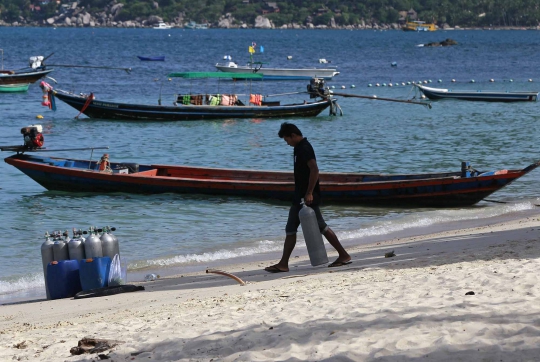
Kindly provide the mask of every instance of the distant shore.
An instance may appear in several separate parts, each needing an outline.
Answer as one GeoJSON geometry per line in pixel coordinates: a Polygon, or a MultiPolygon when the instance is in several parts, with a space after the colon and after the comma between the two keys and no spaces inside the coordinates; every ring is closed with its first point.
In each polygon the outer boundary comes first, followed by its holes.
{"type": "MultiPolygon", "coordinates": [[[[202,31],[210,29],[236,29],[243,30],[247,29],[264,30],[357,30],[361,31],[365,30],[370,31],[376,30],[383,31],[402,31],[402,28],[384,24],[375,26],[339,26],[335,27],[325,26],[315,26],[311,27],[303,25],[291,25],[271,28],[250,26],[231,26],[227,27],[209,26],[208,29],[191,29],[184,26],[172,24],[170,29],[165,30],[177,29],[181,29],[197,31],[202,31]]],[[[128,28],[149,29],[153,29],[154,25],[148,26],[130,23],[126,25],[122,24],[118,24],[110,26],[104,26],[96,25],[92,26],[86,25],[83,26],[74,24],[70,25],[60,24],[49,25],[29,24],[19,24],[15,25],[0,22],[0,27],[9,27],[32,28],[36,27],[43,28],[120,28],[124,29],[128,28]]],[[[534,27],[521,27],[517,26],[499,27],[461,27],[457,26],[453,27],[440,28],[428,33],[435,33],[443,31],[479,30],[499,31],[502,30],[514,30],[518,31],[529,30],[540,30],[540,26],[534,27]]]]}

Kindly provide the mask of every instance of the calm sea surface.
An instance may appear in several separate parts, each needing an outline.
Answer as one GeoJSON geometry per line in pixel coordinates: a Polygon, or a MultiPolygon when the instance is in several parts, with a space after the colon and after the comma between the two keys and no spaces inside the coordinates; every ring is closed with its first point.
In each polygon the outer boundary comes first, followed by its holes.
{"type": "MultiPolygon", "coordinates": [[[[216,92],[216,81],[191,82],[167,78],[167,73],[182,71],[215,71],[214,64],[229,54],[241,65],[248,60],[248,47],[253,41],[266,49],[258,59],[277,67],[319,67],[318,59],[325,58],[342,73],[329,84],[341,92],[409,100],[416,92],[401,82],[432,80],[433,86],[464,89],[501,90],[540,90],[538,59],[540,52],[540,31],[454,31],[427,33],[407,33],[399,31],[321,31],[205,30],[0,28],[0,47],[4,51],[3,69],[24,68],[30,56],[54,54],[47,64],[130,67],[133,71],[57,67],[51,75],[58,83],[53,86],[63,89],[95,94],[98,99],[156,104],[161,94],[162,104],[172,103],[174,94],[189,91],[216,92]],[[415,45],[447,39],[457,40],[458,46],[439,48],[420,48],[415,45]],[[135,56],[165,55],[166,62],[140,62],[135,56]],[[375,87],[375,83],[393,83],[393,87],[375,87]]],[[[188,268],[207,263],[281,249],[289,204],[231,197],[209,197],[198,195],[109,195],[48,192],[10,165],[0,163],[0,304],[23,295],[44,297],[40,247],[46,231],[108,225],[116,227],[122,255],[128,262],[131,275],[140,275],[157,268],[188,268]]],[[[484,103],[449,101],[434,102],[432,109],[415,105],[347,98],[339,100],[345,116],[329,117],[327,111],[312,119],[291,119],[313,143],[321,171],[404,173],[459,170],[461,161],[469,161],[478,169],[522,168],[539,159],[540,119],[538,103],[484,103]]],[[[107,146],[112,161],[256,169],[292,170],[292,149],[276,136],[282,119],[263,120],[259,119],[183,122],[135,123],[74,118],[78,112],[58,100],[56,113],[40,105],[42,92],[36,83],[24,94],[0,94],[0,145],[21,145],[20,127],[36,123],[44,125],[47,148],[107,146]]],[[[502,216],[533,209],[538,201],[539,169],[490,197],[503,203],[482,202],[473,207],[461,209],[398,209],[324,205],[326,219],[342,240],[390,233],[411,228],[502,216]]],[[[266,82],[254,84],[252,90],[265,95],[306,90],[306,81],[266,82]]],[[[249,84],[221,82],[220,92],[250,93],[249,84]]],[[[67,157],[90,158],[89,150],[54,154],[67,157]]],[[[283,102],[304,96],[275,97],[283,102]]]]}

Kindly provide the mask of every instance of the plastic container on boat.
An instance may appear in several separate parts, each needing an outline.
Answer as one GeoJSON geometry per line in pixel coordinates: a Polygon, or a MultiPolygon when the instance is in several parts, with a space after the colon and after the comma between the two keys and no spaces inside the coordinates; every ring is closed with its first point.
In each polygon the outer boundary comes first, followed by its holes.
{"type": "Polygon", "coordinates": [[[302,229],[311,264],[313,266],[315,266],[328,263],[328,259],[327,254],[317,220],[315,212],[312,208],[304,204],[302,208],[299,212],[299,216],[302,229]]]}
{"type": "Polygon", "coordinates": [[[48,264],[47,269],[47,284],[49,289],[50,297],[49,299],[53,299],[70,298],[82,290],[79,272],[79,263],[74,260],[63,260],[59,261],[54,261],[48,264]]]}
{"type": "Polygon", "coordinates": [[[81,286],[83,291],[93,289],[100,288],[108,286],[108,277],[111,261],[110,257],[104,256],[106,257],[99,257],[79,260],[79,273],[81,286]]]}

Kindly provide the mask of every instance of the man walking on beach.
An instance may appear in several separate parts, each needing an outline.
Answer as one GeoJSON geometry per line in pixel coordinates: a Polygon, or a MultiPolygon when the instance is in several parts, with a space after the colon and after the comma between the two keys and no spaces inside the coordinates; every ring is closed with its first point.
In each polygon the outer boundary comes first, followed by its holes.
{"type": "Polygon", "coordinates": [[[289,123],[283,122],[278,133],[279,137],[284,139],[289,146],[294,147],[294,168],[295,190],[293,204],[289,211],[289,215],[285,230],[286,234],[283,253],[281,260],[276,264],[265,268],[265,271],[273,273],[284,272],[289,272],[288,262],[296,243],[296,237],[298,226],[300,225],[299,212],[302,208],[301,199],[304,198],[305,204],[310,206],[314,210],[317,217],[318,225],[321,232],[338,253],[338,258],[328,267],[337,267],[350,264],[352,259],[342,246],[334,232],[328,227],[323,218],[319,208],[320,199],[319,172],[313,147],[303,135],[296,125],[289,123]]]}

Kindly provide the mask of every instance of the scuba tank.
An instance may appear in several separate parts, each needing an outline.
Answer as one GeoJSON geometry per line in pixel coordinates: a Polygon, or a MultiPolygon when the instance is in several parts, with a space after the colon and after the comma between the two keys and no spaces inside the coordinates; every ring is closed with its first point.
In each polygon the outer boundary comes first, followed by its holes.
{"type": "Polygon", "coordinates": [[[41,248],[41,252],[43,268],[45,284],[46,293],[47,299],[50,299],[50,295],[49,290],[47,283],[47,266],[50,262],[54,261],[53,252],[53,247],[54,243],[50,238],[50,236],[48,232],[45,233],[46,240],[42,243],[41,248]]]}
{"type": "Polygon", "coordinates": [[[107,226],[102,229],[103,233],[100,238],[102,247],[103,256],[107,256],[113,259],[116,254],[120,255],[119,254],[119,246],[118,239],[109,231],[114,231],[117,229],[107,226]]]}
{"type": "Polygon", "coordinates": [[[84,246],[85,254],[86,258],[91,258],[102,257],[103,255],[102,247],[100,238],[96,234],[96,230],[93,226],[89,228],[89,236],[85,239],[84,246]]]}
{"type": "Polygon", "coordinates": [[[82,236],[82,231],[74,228],[73,231],[73,238],[68,242],[68,246],[69,258],[72,260],[78,260],[85,259],[84,240],[85,240],[82,236]]]}
{"type": "MultiPolygon", "coordinates": [[[[52,240],[54,241],[53,248],[53,256],[55,261],[68,260],[69,260],[68,247],[68,246],[62,235],[61,236],[60,231],[56,231],[53,235],[54,239],[52,240]]],[[[63,235],[67,236],[66,234],[63,235]]]]}
{"type": "Polygon", "coordinates": [[[310,207],[305,204],[303,198],[301,203],[303,206],[299,212],[299,216],[302,229],[311,264],[313,266],[322,265],[320,264],[328,263],[328,259],[321,233],[319,228],[315,211],[310,207]]]}

